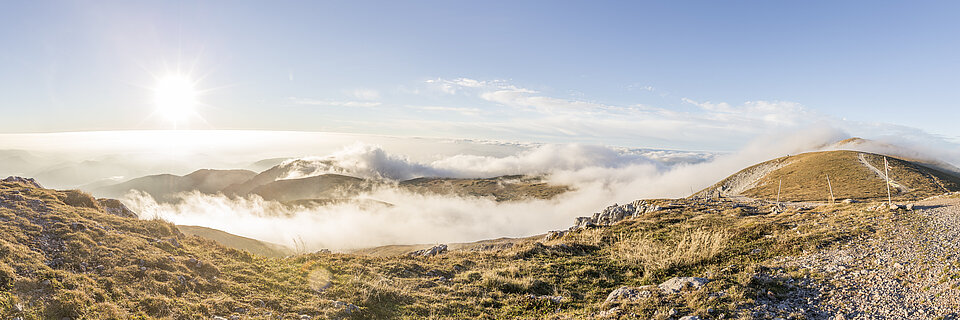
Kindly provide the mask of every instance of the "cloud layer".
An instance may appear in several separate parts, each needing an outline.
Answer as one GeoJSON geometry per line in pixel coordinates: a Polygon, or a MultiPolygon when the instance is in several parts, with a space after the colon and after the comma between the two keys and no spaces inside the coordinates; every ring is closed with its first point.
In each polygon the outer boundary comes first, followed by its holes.
{"type": "Polygon", "coordinates": [[[234,198],[193,193],[181,195],[181,201],[173,203],[158,203],[143,193],[131,193],[124,201],[146,218],[158,217],[180,224],[208,226],[240,235],[277,243],[292,244],[295,239],[303,239],[310,250],[325,248],[340,250],[384,245],[463,242],[500,237],[528,236],[569,227],[574,217],[588,215],[614,203],[622,203],[642,198],[683,197],[710,185],[747,166],[779,156],[817,149],[847,136],[843,132],[828,128],[810,128],[794,135],[773,136],[758,140],[736,153],[717,155],[695,161],[667,163],[635,151],[583,145],[547,145],[505,156],[476,156],[456,155],[425,163],[419,163],[372,146],[355,145],[316,160],[324,164],[301,172],[316,173],[318,169],[335,167],[344,172],[369,176],[403,178],[426,174],[444,174],[452,176],[470,176],[512,174],[544,174],[551,183],[572,186],[574,190],[550,200],[531,200],[500,203],[484,198],[416,194],[386,186],[363,194],[356,201],[317,208],[288,208],[256,197],[234,198]]]}

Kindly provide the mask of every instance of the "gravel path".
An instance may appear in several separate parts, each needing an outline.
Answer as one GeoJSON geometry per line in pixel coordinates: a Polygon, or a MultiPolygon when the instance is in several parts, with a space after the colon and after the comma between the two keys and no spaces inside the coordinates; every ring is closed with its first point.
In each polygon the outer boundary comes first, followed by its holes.
{"type": "Polygon", "coordinates": [[[819,279],[807,277],[789,285],[793,290],[784,297],[772,297],[768,299],[758,299],[759,306],[753,310],[757,318],[854,319],[960,319],[960,198],[928,199],[917,204],[917,211],[902,214],[897,222],[876,220],[877,232],[869,238],[854,239],[839,248],[783,259],[777,264],[807,269],[825,277],[819,279]]]}

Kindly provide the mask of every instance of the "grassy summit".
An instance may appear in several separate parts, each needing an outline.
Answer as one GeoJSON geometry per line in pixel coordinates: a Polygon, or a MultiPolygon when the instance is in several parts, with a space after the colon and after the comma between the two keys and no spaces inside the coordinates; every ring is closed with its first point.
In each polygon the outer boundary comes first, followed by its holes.
{"type": "MultiPolygon", "coordinates": [[[[713,196],[719,188],[724,195],[741,196],[770,200],[776,200],[779,186],[781,201],[830,201],[830,191],[827,179],[829,175],[835,199],[885,199],[887,195],[886,182],[884,178],[884,163],[882,155],[852,151],[824,151],[782,157],[755,165],[739,172],[700,193],[701,196],[713,196]]],[[[960,177],[921,163],[887,156],[892,196],[898,200],[918,199],[934,195],[960,190],[960,177]]]]}

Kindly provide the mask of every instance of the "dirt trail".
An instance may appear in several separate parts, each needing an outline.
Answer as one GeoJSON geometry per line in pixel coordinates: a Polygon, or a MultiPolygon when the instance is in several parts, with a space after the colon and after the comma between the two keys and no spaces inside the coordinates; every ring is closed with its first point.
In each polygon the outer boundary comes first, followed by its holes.
{"type": "MultiPolygon", "coordinates": [[[[882,179],[886,179],[886,175],[885,171],[877,168],[871,164],[866,159],[864,153],[859,153],[858,156],[860,162],[864,165],[876,173],[875,174],[882,179]]],[[[889,179],[890,185],[896,189],[898,193],[902,194],[907,192],[911,189],[897,182],[893,179],[889,179]]]]}

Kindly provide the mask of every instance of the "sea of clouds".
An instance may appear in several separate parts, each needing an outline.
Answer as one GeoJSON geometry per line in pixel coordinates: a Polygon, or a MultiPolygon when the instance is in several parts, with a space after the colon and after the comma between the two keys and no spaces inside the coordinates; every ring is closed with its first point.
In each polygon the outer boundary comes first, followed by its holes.
{"type": "Polygon", "coordinates": [[[467,242],[493,238],[530,236],[569,227],[575,217],[589,215],[609,205],[645,198],[686,197],[750,165],[777,157],[830,147],[832,143],[848,137],[842,131],[826,128],[818,128],[797,133],[767,136],[756,140],[737,152],[723,154],[629,149],[573,144],[536,145],[511,155],[487,156],[460,154],[438,158],[432,161],[415,161],[404,155],[388,153],[376,145],[351,144],[326,156],[307,157],[281,163],[289,168],[285,180],[329,173],[343,174],[373,179],[403,180],[422,176],[472,178],[519,174],[540,175],[553,184],[572,186],[573,190],[549,200],[537,199],[507,202],[499,202],[486,198],[418,194],[386,186],[362,194],[356,199],[373,201],[348,202],[313,208],[289,208],[254,196],[234,198],[221,195],[183,194],[178,202],[161,203],[140,192],[130,193],[124,201],[146,218],[158,217],[178,224],[206,226],[265,241],[289,245],[302,240],[308,250],[328,249],[345,250],[394,244],[421,244],[467,242]],[[369,205],[373,202],[391,205],[369,205]]]}
{"type": "Polygon", "coordinates": [[[277,164],[284,171],[279,179],[292,179],[334,173],[390,182],[420,177],[482,178],[509,175],[539,175],[551,184],[571,186],[572,190],[552,199],[499,202],[486,198],[418,194],[391,187],[389,183],[355,197],[356,201],[311,208],[286,206],[254,196],[232,197],[194,193],[181,194],[176,201],[158,201],[141,192],[132,192],[122,199],[145,219],[160,218],[177,224],[205,226],[248,237],[290,246],[302,241],[308,250],[328,249],[345,250],[393,244],[420,244],[466,242],[501,237],[529,236],[569,227],[576,217],[589,215],[610,205],[638,199],[684,197],[697,192],[746,167],[773,158],[815,150],[852,149],[917,159],[937,160],[948,170],[955,170],[960,158],[957,145],[934,139],[910,140],[891,138],[838,147],[835,142],[850,137],[846,132],[830,127],[811,127],[800,130],[762,136],[733,152],[704,152],[627,148],[581,144],[549,144],[410,138],[298,132],[149,132],[0,135],[0,174],[38,177],[46,187],[71,188],[121,181],[144,175],[162,173],[185,174],[200,168],[263,170],[277,164]]]}

